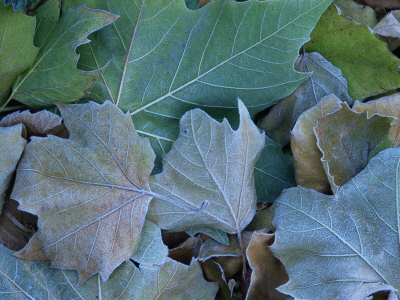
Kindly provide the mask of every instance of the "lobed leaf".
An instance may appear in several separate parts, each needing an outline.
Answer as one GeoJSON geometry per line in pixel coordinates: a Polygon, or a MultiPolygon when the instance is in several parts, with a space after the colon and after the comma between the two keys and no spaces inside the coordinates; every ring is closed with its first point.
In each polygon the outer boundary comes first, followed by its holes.
{"type": "Polygon", "coordinates": [[[180,122],[180,135],[173,145],[172,149],[166,156],[163,162],[163,172],[152,177],[150,182],[152,190],[162,196],[154,199],[150,206],[148,218],[164,229],[183,230],[192,226],[205,226],[231,233],[240,233],[253,218],[256,208],[256,196],[253,171],[255,163],[264,145],[264,136],[252,121],[248,112],[243,103],[239,100],[240,125],[237,131],[232,130],[226,119],[222,123],[218,123],[200,109],[191,110],[184,115],[180,122]],[[188,212],[188,208],[193,210],[188,212]]]}
{"type": "Polygon", "coordinates": [[[399,236],[400,213],[399,184],[398,179],[400,175],[400,147],[382,151],[371,160],[366,168],[339,189],[337,194],[333,196],[325,195],[313,190],[300,187],[287,189],[273,205],[273,223],[276,228],[275,241],[271,248],[274,254],[285,266],[289,276],[289,282],[279,288],[279,291],[301,299],[317,299],[322,296],[328,299],[363,299],[373,293],[383,290],[393,290],[399,297],[400,281],[400,241],[399,236]]]}
{"type": "Polygon", "coordinates": [[[116,19],[116,16],[104,11],[96,10],[92,10],[85,7],[77,7],[77,8],[65,11],[54,29],[48,37],[43,45],[40,45],[40,50],[37,59],[25,74],[20,75],[14,85],[12,94],[10,98],[15,99],[31,107],[39,107],[48,106],[54,103],[62,103],[76,101],[83,97],[94,83],[101,73],[99,69],[95,71],[89,72],[82,71],[76,68],[78,57],[75,51],[76,47],[88,42],[87,35],[112,22],[116,19]]]}
{"type": "MultiPolygon", "coordinates": [[[[291,132],[291,148],[294,158],[295,174],[297,184],[307,188],[311,188],[321,192],[328,193],[331,191],[329,181],[324,169],[321,159],[323,155],[317,144],[317,139],[314,133],[314,127],[317,126],[318,119],[328,114],[341,109],[341,101],[333,95],[329,95],[322,98],[319,103],[305,112],[300,116],[291,132]]],[[[327,147],[326,147],[327,151],[331,150],[327,147]]]]}
{"type": "Polygon", "coordinates": [[[124,114],[110,102],[99,105],[92,102],[88,104],[76,105],[58,105],[66,126],[70,133],[70,139],[64,139],[51,135],[46,138],[32,137],[32,141],[27,145],[26,150],[18,169],[15,185],[11,197],[19,202],[22,209],[39,216],[38,230],[26,247],[17,254],[19,258],[32,259],[43,259],[43,255],[52,261],[52,267],[74,269],[78,271],[80,283],[86,282],[94,273],[99,273],[105,281],[115,268],[130,257],[137,245],[150,201],[152,197],[148,183],[155,156],[148,141],[138,136],[128,114],[124,114]]]}
{"type": "Polygon", "coordinates": [[[309,35],[323,11],[327,8],[331,0],[286,0],[237,2],[232,0],[213,1],[197,10],[188,10],[184,0],[170,1],[159,0],[111,1],[99,0],[94,3],[87,0],[74,0],[65,4],[70,7],[81,4],[103,9],[121,16],[113,25],[105,28],[92,36],[93,41],[90,45],[80,48],[80,66],[93,70],[110,61],[110,65],[92,90],[92,96],[98,101],[109,99],[124,110],[130,111],[138,132],[149,137],[157,155],[168,152],[178,133],[178,121],[185,112],[194,108],[201,108],[211,115],[220,119],[227,116],[231,121],[236,118],[237,107],[236,98],[241,98],[252,114],[272,105],[292,92],[308,75],[294,71],[293,65],[301,45],[309,39],[309,35]]]}

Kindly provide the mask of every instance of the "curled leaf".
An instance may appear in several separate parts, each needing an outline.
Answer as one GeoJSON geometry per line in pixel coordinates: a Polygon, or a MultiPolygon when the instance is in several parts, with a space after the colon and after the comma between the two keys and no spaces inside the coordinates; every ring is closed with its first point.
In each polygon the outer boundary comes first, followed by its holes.
{"type": "Polygon", "coordinates": [[[365,168],[370,158],[378,153],[378,152],[391,146],[391,142],[389,138],[389,131],[393,118],[376,115],[368,118],[366,113],[358,113],[350,109],[347,104],[341,103],[341,109],[326,115],[319,119],[314,131],[317,138],[317,144],[323,155],[321,160],[333,192],[336,193],[341,185],[345,183],[363,169],[365,168]]]}
{"type": "Polygon", "coordinates": [[[294,157],[294,161],[296,180],[297,184],[307,188],[311,188],[321,192],[328,193],[330,192],[330,186],[329,181],[322,164],[321,159],[323,155],[317,144],[317,139],[314,133],[314,127],[317,125],[318,119],[341,108],[341,101],[332,94],[321,99],[319,103],[302,114],[297,121],[296,124],[291,132],[291,149],[294,157]]]}
{"type": "Polygon", "coordinates": [[[399,121],[400,117],[400,93],[395,93],[395,94],[364,103],[357,101],[354,103],[353,110],[358,112],[362,112],[367,111],[369,117],[375,114],[386,116],[395,117],[396,119],[392,125],[389,132],[389,136],[392,142],[392,147],[396,147],[400,145],[400,125],[399,121]]]}

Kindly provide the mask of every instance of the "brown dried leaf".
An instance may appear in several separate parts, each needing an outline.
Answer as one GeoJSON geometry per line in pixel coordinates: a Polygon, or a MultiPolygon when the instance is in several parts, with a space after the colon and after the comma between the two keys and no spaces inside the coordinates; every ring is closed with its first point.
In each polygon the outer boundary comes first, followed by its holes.
{"type": "Polygon", "coordinates": [[[280,293],[276,288],[288,281],[289,279],[284,267],[280,261],[274,257],[268,246],[272,244],[274,235],[257,232],[254,233],[247,248],[247,259],[252,270],[250,286],[247,294],[246,299],[253,300],[272,299],[277,300],[292,299],[292,297],[280,293]]]}
{"type": "Polygon", "coordinates": [[[130,257],[138,243],[143,224],[152,195],[149,191],[148,179],[152,170],[155,157],[148,140],[139,137],[128,114],[124,114],[108,100],[104,105],[92,103],[77,105],[65,105],[59,106],[65,123],[71,135],[68,140],[51,135],[46,138],[33,137],[18,168],[16,182],[11,197],[19,202],[22,209],[39,216],[38,230],[26,247],[17,254],[20,258],[35,260],[43,257],[43,253],[33,250],[42,243],[41,249],[52,262],[52,267],[74,269],[78,271],[80,285],[96,273],[100,273],[103,280],[107,280],[113,270],[130,257]]]}
{"type": "Polygon", "coordinates": [[[330,185],[321,161],[322,154],[317,145],[317,141],[313,129],[317,124],[318,119],[327,114],[341,108],[340,103],[342,102],[332,94],[321,99],[319,103],[302,114],[297,121],[291,133],[291,147],[294,158],[295,174],[297,184],[307,188],[311,188],[324,193],[330,192],[330,185]]]}
{"type": "Polygon", "coordinates": [[[386,96],[379,99],[363,103],[356,101],[352,109],[358,112],[362,112],[367,111],[369,118],[374,114],[379,114],[385,116],[389,116],[397,118],[390,129],[389,136],[392,141],[392,147],[396,147],[400,145],[400,124],[398,119],[400,119],[400,92],[392,95],[386,96]]]}
{"type": "Polygon", "coordinates": [[[28,135],[43,136],[50,134],[59,136],[64,137],[68,137],[68,132],[65,127],[62,123],[62,119],[61,117],[46,110],[41,111],[36,113],[31,113],[27,110],[20,112],[16,112],[6,115],[0,122],[0,127],[7,127],[22,123],[25,127],[27,131],[28,135]]]}
{"type": "Polygon", "coordinates": [[[389,131],[393,118],[375,115],[370,118],[367,117],[367,113],[358,113],[350,109],[347,104],[341,103],[342,108],[319,119],[314,131],[317,138],[317,144],[323,154],[322,162],[333,192],[336,193],[343,184],[344,184],[367,166],[369,160],[380,151],[386,148],[390,147],[389,131]]]}

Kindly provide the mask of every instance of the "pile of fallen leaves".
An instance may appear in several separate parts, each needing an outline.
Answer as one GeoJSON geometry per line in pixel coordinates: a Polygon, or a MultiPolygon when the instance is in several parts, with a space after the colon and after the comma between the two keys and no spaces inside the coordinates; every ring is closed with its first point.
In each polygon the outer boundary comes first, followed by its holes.
{"type": "Polygon", "coordinates": [[[0,0],[0,299],[366,299],[400,299],[400,104],[400,5],[399,1],[309,0],[233,1],[165,0],[0,0]]]}

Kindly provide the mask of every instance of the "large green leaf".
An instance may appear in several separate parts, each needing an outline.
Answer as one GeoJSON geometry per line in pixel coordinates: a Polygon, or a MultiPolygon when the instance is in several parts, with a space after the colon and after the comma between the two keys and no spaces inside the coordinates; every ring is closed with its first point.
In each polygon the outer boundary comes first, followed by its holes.
{"type": "Polygon", "coordinates": [[[25,248],[18,253],[19,257],[27,259],[43,259],[43,254],[52,261],[52,267],[74,269],[78,271],[81,284],[94,274],[99,273],[105,281],[114,269],[130,257],[138,243],[149,202],[152,197],[148,183],[149,177],[153,168],[154,154],[148,140],[138,136],[129,115],[124,114],[110,102],[100,105],[92,102],[88,104],[59,106],[65,123],[70,133],[69,140],[50,135],[46,138],[33,137],[18,168],[15,185],[11,197],[19,202],[22,209],[39,216],[38,230],[25,248]]]}
{"type": "Polygon", "coordinates": [[[393,290],[399,293],[400,287],[400,198],[399,194],[400,184],[400,148],[386,149],[373,158],[365,169],[343,186],[335,196],[325,195],[310,189],[299,187],[284,191],[280,198],[276,200],[273,206],[274,219],[273,223],[276,228],[275,242],[272,248],[274,253],[285,266],[290,278],[289,282],[278,289],[299,299],[320,299],[322,294],[324,299],[361,299],[379,290],[393,290]]]}
{"type": "Polygon", "coordinates": [[[10,98],[15,99],[23,103],[32,107],[36,107],[47,106],[53,103],[62,103],[76,101],[83,97],[94,83],[102,71],[97,68],[96,71],[88,72],[77,69],[76,64],[79,56],[75,53],[75,48],[82,44],[89,42],[87,35],[96,30],[110,23],[117,17],[104,11],[97,10],[93,10],[83,7],[78,7],[65,11],[54,28],[40,28],[53,32],[45,39],[39,39],[44,44],[40,45],[40,51],[36,60],[28,71],[18,77],[14,85],[12,94],[10,98]]]}
{"type": "Polygon", "coordinates": [[[10,127],[0,127],[0,212],[5,198],[5,194],[10,182],[13,175],[16,169],[18,162],[26,144],[26,140],[21,136],[23,127],[21,124],[10,127]]]}
{"type": "Polygon", "coordinates": [[[0,38],[1,42],[0,51],[0,108],[8,97],[13,83],[19,74],[26,70],[34,62],[39,50],[33,44],[33,36],[35,28],[35,18],[26,16],[24,13],[18,13],[13,11],[11,7],[6,7],[0,3],[0,38]]]}
{"type": "Polygon", "coordinates": [[[264,136],[251,120],[250,116],[243,103],[239,101],[240,127],[235,131],[230,127],[226,119],[221,123],[217,122],[200,109],[191,110],[182,117],[180,124],[180,135],[163,161],[164,168],[162,173],[152,176],[150,184],[152,190],[162,196],[154,199],[151,203],[148,214],[148,218],[165,229],[179,230],[201,225],[221,230],[230,233],[240,233],[253,218],[256,208],[256,196],[253,171],[255,163],[264,145],[264,136]]]}
{"type": "Polygon", "coordinates": [[[294,71],[293,65],[301,45],[309,39],[309,35],[319,17],[332,0],[286,0],[237,2],[232,0],[213,1],[198,10],[191,10],[186,7],[184,0],[168,1],[161,0],[107,1],[76,0],[65,3],[70,7],[83,3],[90,7],[101,8],[121,16],[116,22],[93,35],[91,44],[80,49],[81,56],[80,65],[90,69],[96,69],[110,60],[110,65],[92,90],[92,96],[98,101],[111,100],[124,110],[130,110],[138,132],[151,138],[156,154],[166,153],[179,132],[178,121],[187,110],[199,107],[219,119],[226,116],[235,119],[237,111],[237,98],[241,97],[251,113],[257,112],[275,103],[292,92],[308,76],[294,71]]]}
{"type": "Polygon", "coordinates": [[[350,96],[355,100],[362,100],[368,96],[395,89],[400,87],[400,75],[398,71],[400,60],[389,51],[386,43],[378,39],[369,29],[362,25],[357,24],[345,17],[339,15],[336,8],[333,4],[322,16],[311,36],[313,40],[306,45],[306,50],[309,52],[315,51],[320,53],[330,62],[341,69],[345,78],[347,79],[350,96]]]}

